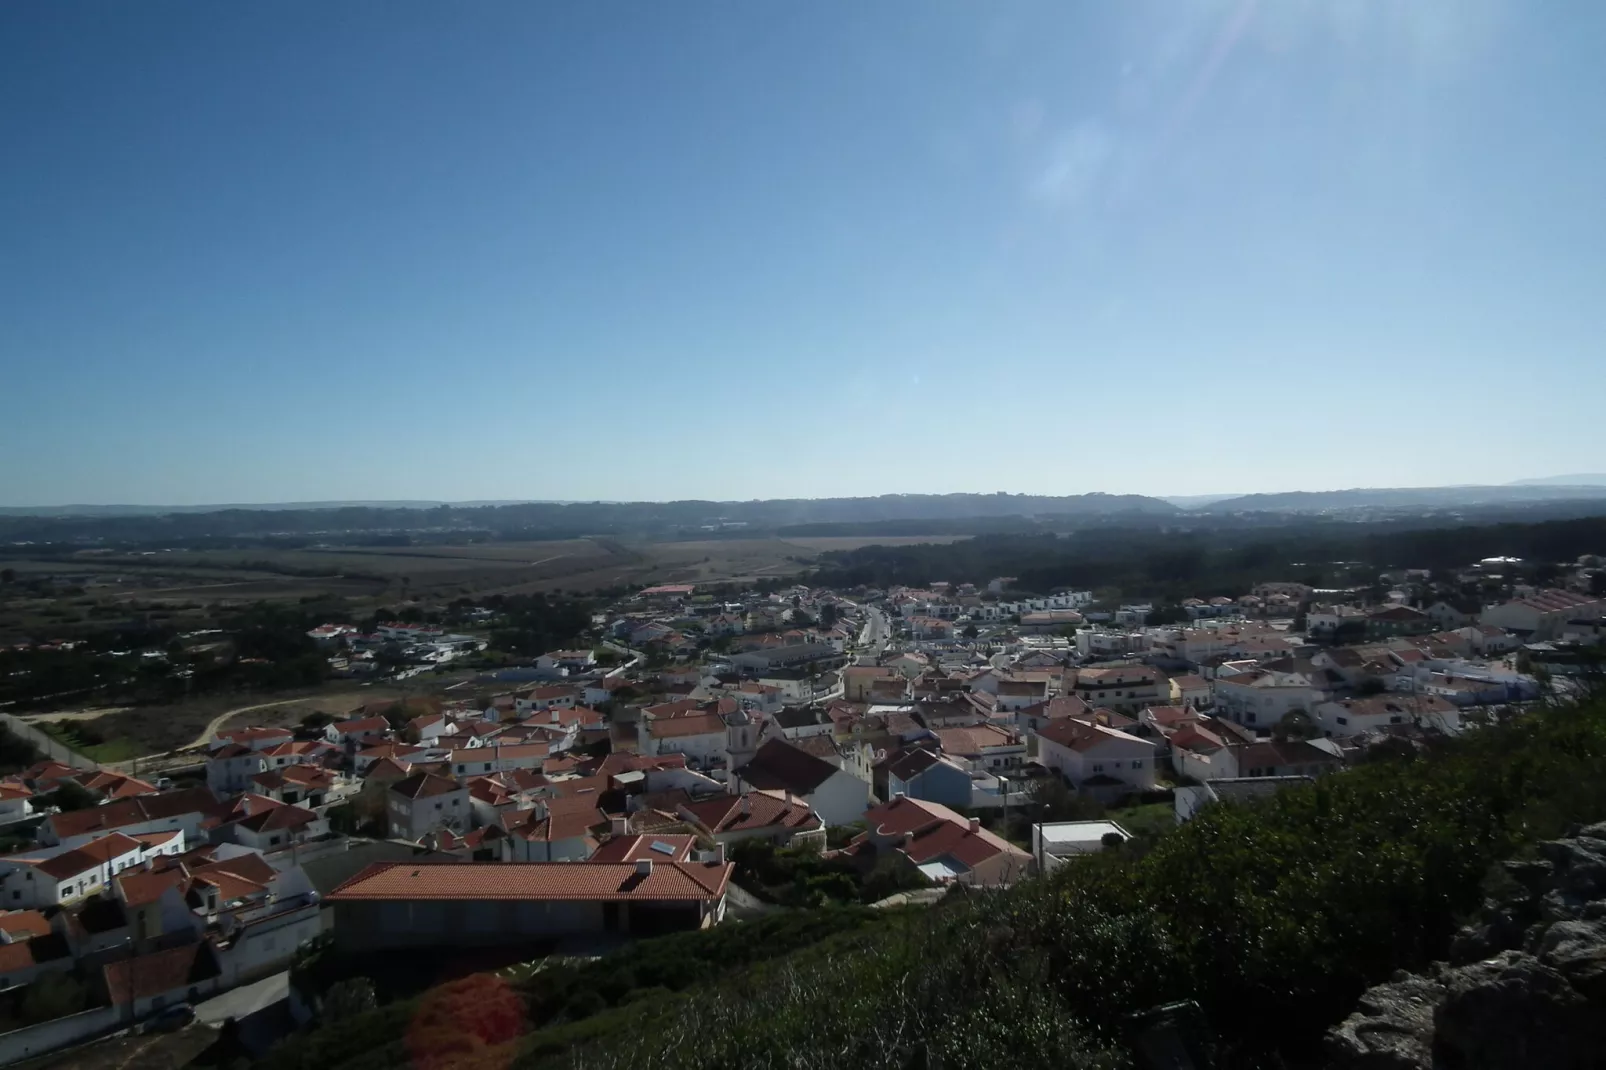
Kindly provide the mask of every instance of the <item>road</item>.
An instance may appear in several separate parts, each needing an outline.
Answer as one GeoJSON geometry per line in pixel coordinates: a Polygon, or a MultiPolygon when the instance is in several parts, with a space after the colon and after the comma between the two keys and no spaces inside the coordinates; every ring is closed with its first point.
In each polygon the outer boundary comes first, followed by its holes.
{"type": "Polygon", "coordinates": [[[284,971],[250,984],[235,988],[195,1006],[196,1019],[206,1024],[219,1025],[231,1018],[242,1019],[289,997],[289,971],[284,971]]]}
{"type": "Polygon", "coordinates": [[[863,651],[878,656],[885,647],[890,631],[889,622],[880,608],[867,606],[865,624],[860,635],[860,645],[863,651]]]}

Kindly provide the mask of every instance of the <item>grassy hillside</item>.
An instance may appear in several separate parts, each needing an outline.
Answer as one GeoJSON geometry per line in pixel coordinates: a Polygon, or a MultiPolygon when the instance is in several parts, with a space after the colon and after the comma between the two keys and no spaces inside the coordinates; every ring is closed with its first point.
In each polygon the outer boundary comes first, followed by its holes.
{"type": "MultiPolygon", "coordinates": [[[[1109,854],[1000,895],[952,898],[931,911],[842,931],[801,950],[778,933],[738,926],[675,938],[691,984],[666,992],[661,969],[645,979],[627,957],[587,966],[593,979],[618,975],[604,1002],[554,1007],[553,992],[513,983],[526,1024],[409,1052],[415,1063],[493,1065],[620,1067],[1033,1067],[1124,1066],[1124,1022],[1130,1013],[1181,999],[1199,1003],[1221,1067],[1298,1065],[1313,1054],[1324,1029],[1346,1015],[1365,986],[1443,956],[1455,928],[1479,905],[1492,864],[1579,821],[1606,819],[1606,703],[1544,711],[1415,753],[1400,747],[1346,773],[1250,806],[1215,808],[1158,840],[1145,854],[1109,854]],[[700,940],[725,949],[711,956],[690,952],[700,940]]],[[[418,1014],[432,1022],[428,1036],[450,1035],[426,1004],[385,1009],[342,1026],[346,1044],[320,1048],[319,1066],[383,1065],[361,1038],[406,1036],[418,1014]]],[[[273,1065],[306,1067],[313,1036],[287,1048],[273,1065]]]]}

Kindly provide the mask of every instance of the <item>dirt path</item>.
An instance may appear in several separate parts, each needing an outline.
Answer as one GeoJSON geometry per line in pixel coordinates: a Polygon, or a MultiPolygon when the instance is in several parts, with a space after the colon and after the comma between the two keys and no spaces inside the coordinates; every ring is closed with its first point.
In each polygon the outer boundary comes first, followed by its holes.
{"type": "Polygon", "coordinates": [[[124,712],[131,707],[103,707],[77,710],[42,713],[20,714],[16,715],[30,723],[84,720],[90,720],[106,715],[124,712]]]}
{"type": "Polygon", "coordinates": [[[278,700],[235,708],[221,713],[211,721],[203,732],[190,743],[178,749],[183,750],[205,747],[227,721],[238,715],[255,711],[309,701],[305,695],[295,698],[278,700]]]}

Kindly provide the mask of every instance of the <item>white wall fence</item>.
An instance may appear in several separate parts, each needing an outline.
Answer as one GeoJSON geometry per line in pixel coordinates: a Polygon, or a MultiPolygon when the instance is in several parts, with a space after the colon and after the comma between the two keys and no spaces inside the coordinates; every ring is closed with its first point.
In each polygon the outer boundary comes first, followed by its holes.
{"type": "Polygon", "coordinates": [[[112,1030],[122,1024],[119,1010],[114,1007],[101,1007],[30,1026],[0,1035],[0,1066],[7,1065],[89,1039],[112,1030]]]}

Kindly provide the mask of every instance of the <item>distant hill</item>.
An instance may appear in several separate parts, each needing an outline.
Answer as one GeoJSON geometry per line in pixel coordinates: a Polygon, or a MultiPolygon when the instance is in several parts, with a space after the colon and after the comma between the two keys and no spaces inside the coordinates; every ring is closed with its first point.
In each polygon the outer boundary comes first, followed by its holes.
{"type": "Polygon", "coordinates": [[[1217,501],[1206,508],[1212,513],[1257,511],[1300,512],[1359,509],[1436,509],[1495,504],[1515,504],[1561,500],[1606,498],[1606,486],[1521,484],[1517,485],[1408,488],[1360,488],[1343,490],[1246,495],[1217,501]]]}
{"type": "Polygon", "coordinates": [[[1509,486],[1606,486],[1606,474],[1595,473],[1593,474],[1577,474],[1525,479],[1510,482],[1509,486]]]}
{"type": "Polygon", "coordinates": [[[171,545],[178,540],[224,540],[265,536],[351,542],[370,535],[426,532],[454,536],[477,533],[506,538],[569,538],[590,535],[653,538],[760,537],[796,525],[1053,517],[1058,522],[1124,516],[1170,516],[1179,512],[1176,506],[1153,497],[1096,493],[1063,497],[998,494],[894,495],[860,498],[784,499],[747,501],[595,502],[530,502],[496,505],[465,505],[417,502],[358,504],[319,503],[111,514],[50,511],[41,515],[12,510],[0,517],[0,541],[45,542],[86,539],[171,545]]]}
{"type": "Polygon", "coordinates": [[[155,516],[220,512],[232,510],[258,511],[323,510],[353,508],[399,509],[431,509],[446,505],[462,508],[524,504],[526,499],[457,502],[400,500],[396,501],[339,501],[271,503],[236,503],[180,506],[113,504],[102,505],[74,504],[55,506],[0,506],[0,516],[71,517],[155,516]]]}
{"type": "Polygon", "coordinates": [[[1207,507],[1217,502],[1243,496],[1235,494],[1219,493],[1215,494],[1173,495],[1162,496],[1163,500],[1184,509],[1198,509],[1207,507]]]}

